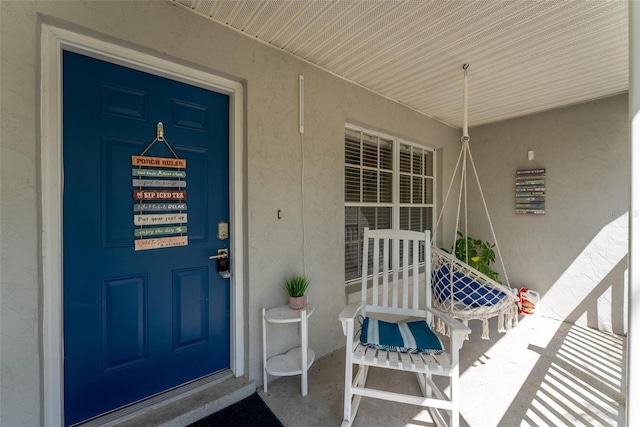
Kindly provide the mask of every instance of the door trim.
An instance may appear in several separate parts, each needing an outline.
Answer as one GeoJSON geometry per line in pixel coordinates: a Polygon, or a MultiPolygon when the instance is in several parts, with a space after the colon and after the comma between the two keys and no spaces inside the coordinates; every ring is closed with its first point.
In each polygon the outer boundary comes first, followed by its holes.
{"type": "Polygon", "coordinates": [[[42,261],[41,272],[42,289],[43,407],[43,425],[64,425],[64,401],[62,279],[62,197],[63,183],[62,142],[62,49],[70,51],[228,95],[230,99],[229,150],[230,246],[233,274],[231,279],[231,348],[230,367],[236,377],[244,375],[245,370],[243,285],[244,281],[244,229],[243,168],[244,90],[241,83],[221,77],[210,71],[205,71],[180,64],[150,54],[43,22],[41,26],[40,124],[39,134],[40,150],[40,207],[42,232],[40,239],[42,261]]]}

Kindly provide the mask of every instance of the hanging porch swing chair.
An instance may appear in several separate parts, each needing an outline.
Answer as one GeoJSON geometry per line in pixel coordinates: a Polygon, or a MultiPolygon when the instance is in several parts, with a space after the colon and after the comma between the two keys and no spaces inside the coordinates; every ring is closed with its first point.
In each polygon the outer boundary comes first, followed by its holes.
{"type": "MultiPolygon", "coordinates": [[[[467,74],[468,64],[463,64],[464,76],[464,107],[463,134],[461,138],[462,146],[444,202],[435,227],[437,230],[443,215],[456,176],[460,171],[460,185],[454,235],[454,242],[457,238],[461,219],[461,206],[464,205],[463,217],[465,242],[469,242],[467,231],[468,220],[467,207],[467,178],[469,165],[475,178],[493,239],[504,277],[504,284],[491,278],[469,265],[469,259],[460,260],[456,256],[435,246],[435,232],[431,241],[432,250],[431,265],[433,300],[434,307],[460,320],[468,327],[468,320],[481,320],[483,326],[482,339],[489,339],[489,318],[498,317],[498,332],[506,332],[518,323],[518,305],[517,290],[511,288],[477,172],[469,146],[470,138],[468,134],[468,91],[467,74]]],[[[435,329],[442,334],[447,333],[444,323],[438,322],[435,329]]],[[[468,246],[464,253],[469,254],[468,246]]]]}

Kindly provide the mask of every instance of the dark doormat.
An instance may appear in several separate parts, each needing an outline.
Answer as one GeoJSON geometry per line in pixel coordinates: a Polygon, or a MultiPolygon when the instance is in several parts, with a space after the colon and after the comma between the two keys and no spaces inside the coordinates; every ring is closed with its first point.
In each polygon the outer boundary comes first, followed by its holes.
{"type": "Polygon", "coordinates": [[[285,427],[277,418],[256,392],[250,396],[234,404],[192,424],[188,427],[285,427]]]}

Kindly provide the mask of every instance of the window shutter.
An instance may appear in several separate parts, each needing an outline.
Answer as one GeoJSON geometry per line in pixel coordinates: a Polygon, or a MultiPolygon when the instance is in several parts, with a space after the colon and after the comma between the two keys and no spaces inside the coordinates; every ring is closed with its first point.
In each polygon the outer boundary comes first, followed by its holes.
{"type": "MultiPolygon", "coordinates": [[[[427,148],[406,143],[369,131],[347,128],[345,134],[345,277],[347,282],[359,278],[362,273],[362,252],[363,232],[365,227],[372,229],[394,228],[393,215],[398,215],[400,229],[419,231],[432,228],[433,214],[433,194],[434,178],[433,151],[427,148]],[[394,144],[399,144],[399,169],[394,171],[394,144]],[[398,187],[394,189],[394,172],[398,175],[398,187]],[[394,191],[398,191],[398,204],[394,204],[394,191]]],[[[423,252],[419,258],[423,262],[423,252]]]]}

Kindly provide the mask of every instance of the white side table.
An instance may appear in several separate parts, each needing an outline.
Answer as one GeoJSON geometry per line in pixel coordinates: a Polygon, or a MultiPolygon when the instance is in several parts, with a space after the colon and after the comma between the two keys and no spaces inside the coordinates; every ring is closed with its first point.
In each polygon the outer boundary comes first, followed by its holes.
{"type": "Polygon", "coordinates": [[[306,396],[308,392],[308,370],[312,364],[315,358],[315,354],[312,349],[308,349],[308,319],[314,311],[314,306],[308,303],[305,308],[301,310],[293,310],[288,305],[284,305],[269,309],[262,308],[263,341],[264,392],[267,393],[268,374],[275,376],[286,376],[301,375],[301,392],[302,396],[306,396]],[[300,342],[300,347],[293,348],[284,354],[280,354],[272,357],[267,360],[267,339],[266,326],[267,322],[277,324],[301,322],[300,333],[301,337],[300,342]]]}

